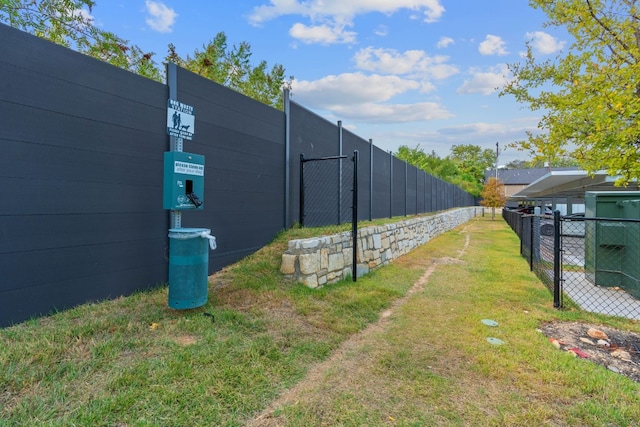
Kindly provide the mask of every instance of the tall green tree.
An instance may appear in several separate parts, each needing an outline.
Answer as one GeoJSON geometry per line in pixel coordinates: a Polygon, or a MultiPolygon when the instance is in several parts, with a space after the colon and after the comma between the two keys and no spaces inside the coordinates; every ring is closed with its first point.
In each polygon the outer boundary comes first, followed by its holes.
{"type": "Polygon", "coordinates": [[[451,153],[450,157],[456,164],[463,173],[470,175],[473,180],[478,183],[483,183],[486,170],[494,167],[496,159],[496,153],[491,149],[484,149],[475,145],[466,144],[464,145],[453,145],[451,148],[451,153]]]}
{"type": "Polygon", "coordinates": [[[147,52],[110,32],[102,30],[95,26],[90,14],[96,2],[88,0],[0,0],[0,21],[9,25],[53,42],[73,49],[119,67],[158,81],[163,79],[162,73],[153,60],[154,52],[147,52]]]}
{"type": "MultiPolygon", "coordinates": [[[[400,146],[398,150],[395,154],[398,158],[430,174],[460,187],[464,190],[475,196],[479,196],[482,189],[482,182],[478,175],[470,172],[473,169],[469,160],[462,162],[462,153],[466,151],[463,146],[457,146],[456,154],[454,158],[452,146],[452,155],[442,158],[432,151],[429,155],[418,145],[412,149],[406,146],[400,146]],[[469,170],[462,170],[461,165],[469,166],[469,170]]],[[[468,151],[475,152],[482,152],[481,148],[474,149],[473,146],[469,146],[468,151]]]]}
{"type": "Polygon", "coordinates": [[[174,45],[170,44],[166,61],[174,63],[195,73],[240,92],[252,98],[277,108],[282,108],[283,89],[290,88],[293,77],[287,77],[283,65],[277,64],[268,69],[267,62],[263,60],[254,66],[251,62],[252,54],[250,44],[245,42],[229,47],[226,34],[220,31],[213,40],[203,46],[202,50],[196,50],[193,55],[183,58],[177,53],[174,45]]]}
{"type": "Polygon", "coordinates": [[[509,65],[513,78],[500,95],[511,95],[531,109],[544,112],[538,126],[543,132],[537,135],[529,134],[527,140],[520,143],[521,148],[530,151],[539,159],[553,159],[566,156],[573,149],[573,156],[584,169],[591,172],[604,168],[611,175],[619,175],[618,184],[624,184],[635,178],[640,178],[640,3],[636,0],[530,0],[529,5],[544,12],[549,19],[548,25],[565,28],[574,40],[569,48],[555,58],[538,62],[530,44],[523,62],[509,65]]]}
{"type": "Polygon", "coordinates": [[[442,161],[438,155],[434,152],[428,154],[418,144],[414,149],[404,145],[399,147],[395,155],[398,158],[405,161],[409,164],[414,166],[434,176],[438,176],[438,170],[442,161]]]}

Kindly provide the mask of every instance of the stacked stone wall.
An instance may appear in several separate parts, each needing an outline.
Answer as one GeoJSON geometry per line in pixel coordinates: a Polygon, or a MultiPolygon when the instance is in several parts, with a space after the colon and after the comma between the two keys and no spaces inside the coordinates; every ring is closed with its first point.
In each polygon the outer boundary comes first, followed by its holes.
{"type": "MultiPolygon", "coordinates": [[[[429,216],[418,217],[395,223],[358,229],[358,241],[357,264],[354,272],[359,277],[374,269],[386,264],[420,246],[437,236],[468,221],[482,212],[482,208],[469,207],[471,208],[459,208],[429,216]]],[[[281,271],[287,278],[313,288],[336,282],[354,275],[353,260],[353,243],[350,231],[339,234],[314,238],[293,240],[289,242],[288,248],[282,257],[281,271]]]]}

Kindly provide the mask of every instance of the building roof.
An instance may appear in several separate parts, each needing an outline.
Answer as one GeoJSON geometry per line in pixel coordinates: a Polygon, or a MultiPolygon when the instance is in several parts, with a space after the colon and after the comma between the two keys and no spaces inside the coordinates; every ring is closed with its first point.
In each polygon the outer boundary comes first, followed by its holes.
{"type": "MultiPolygon", "coordinates": [[[[498,169],[498,178],[504,185],[528,185],[549,173],[549,168],[530,168],[528,169],[498,169]]],[[[486,171],[485,179],[495,177],[495,169],[486,171]]],[[[554,171],[577,170],[575,167],[565,167],[563,168],[553,168],[554,171]]]]}
{"type": "Polygon", "coordinates": [[[537,179],[521,190],[511,196],[513,199],[533,199],[545,197],[557,197],[561,198],[566,197],[584,197],[585,191],[638,191],[638,182],[631,182],[627,187],[616,187],[614,184],[616,177],[609,176],[605,171],[599,171],[590,176],[584,170],[554,170],[537,179]]]}

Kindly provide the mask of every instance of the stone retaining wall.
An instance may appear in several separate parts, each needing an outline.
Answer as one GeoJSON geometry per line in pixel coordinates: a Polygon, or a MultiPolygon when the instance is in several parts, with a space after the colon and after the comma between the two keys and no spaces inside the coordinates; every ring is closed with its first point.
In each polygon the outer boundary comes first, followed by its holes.
{"type": "MultiPolygon", "coordinates": [[[[454,209],[429,216],[414,218],[395,223],[358,229],[358,248],[356,272],[358,277],[401,256],[426,243],[433,238],[469,220],[482,212],[482,208],[472,207],[454,209]]],[[[314,238],[293,240],[289,242],[288,248],[282,256],[281,272],[288,278],[314,288],[338,281],[353,275],[353,245],[350,231],[339,234],[314,238]]]]}

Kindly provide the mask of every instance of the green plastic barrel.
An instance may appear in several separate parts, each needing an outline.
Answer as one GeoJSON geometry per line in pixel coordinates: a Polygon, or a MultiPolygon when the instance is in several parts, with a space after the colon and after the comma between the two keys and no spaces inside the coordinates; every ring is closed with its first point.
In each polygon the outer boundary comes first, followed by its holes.
{"type": "Polygon", "coordinates": [[[207,302],[208,294],[208,269],[209,247],[215,250],[215,237],[211,236],[209,229],[199,228],[171,228],[169,232],[169,283],[168,306],[175,309],[188,309],[202,306],[207,302]]]}

